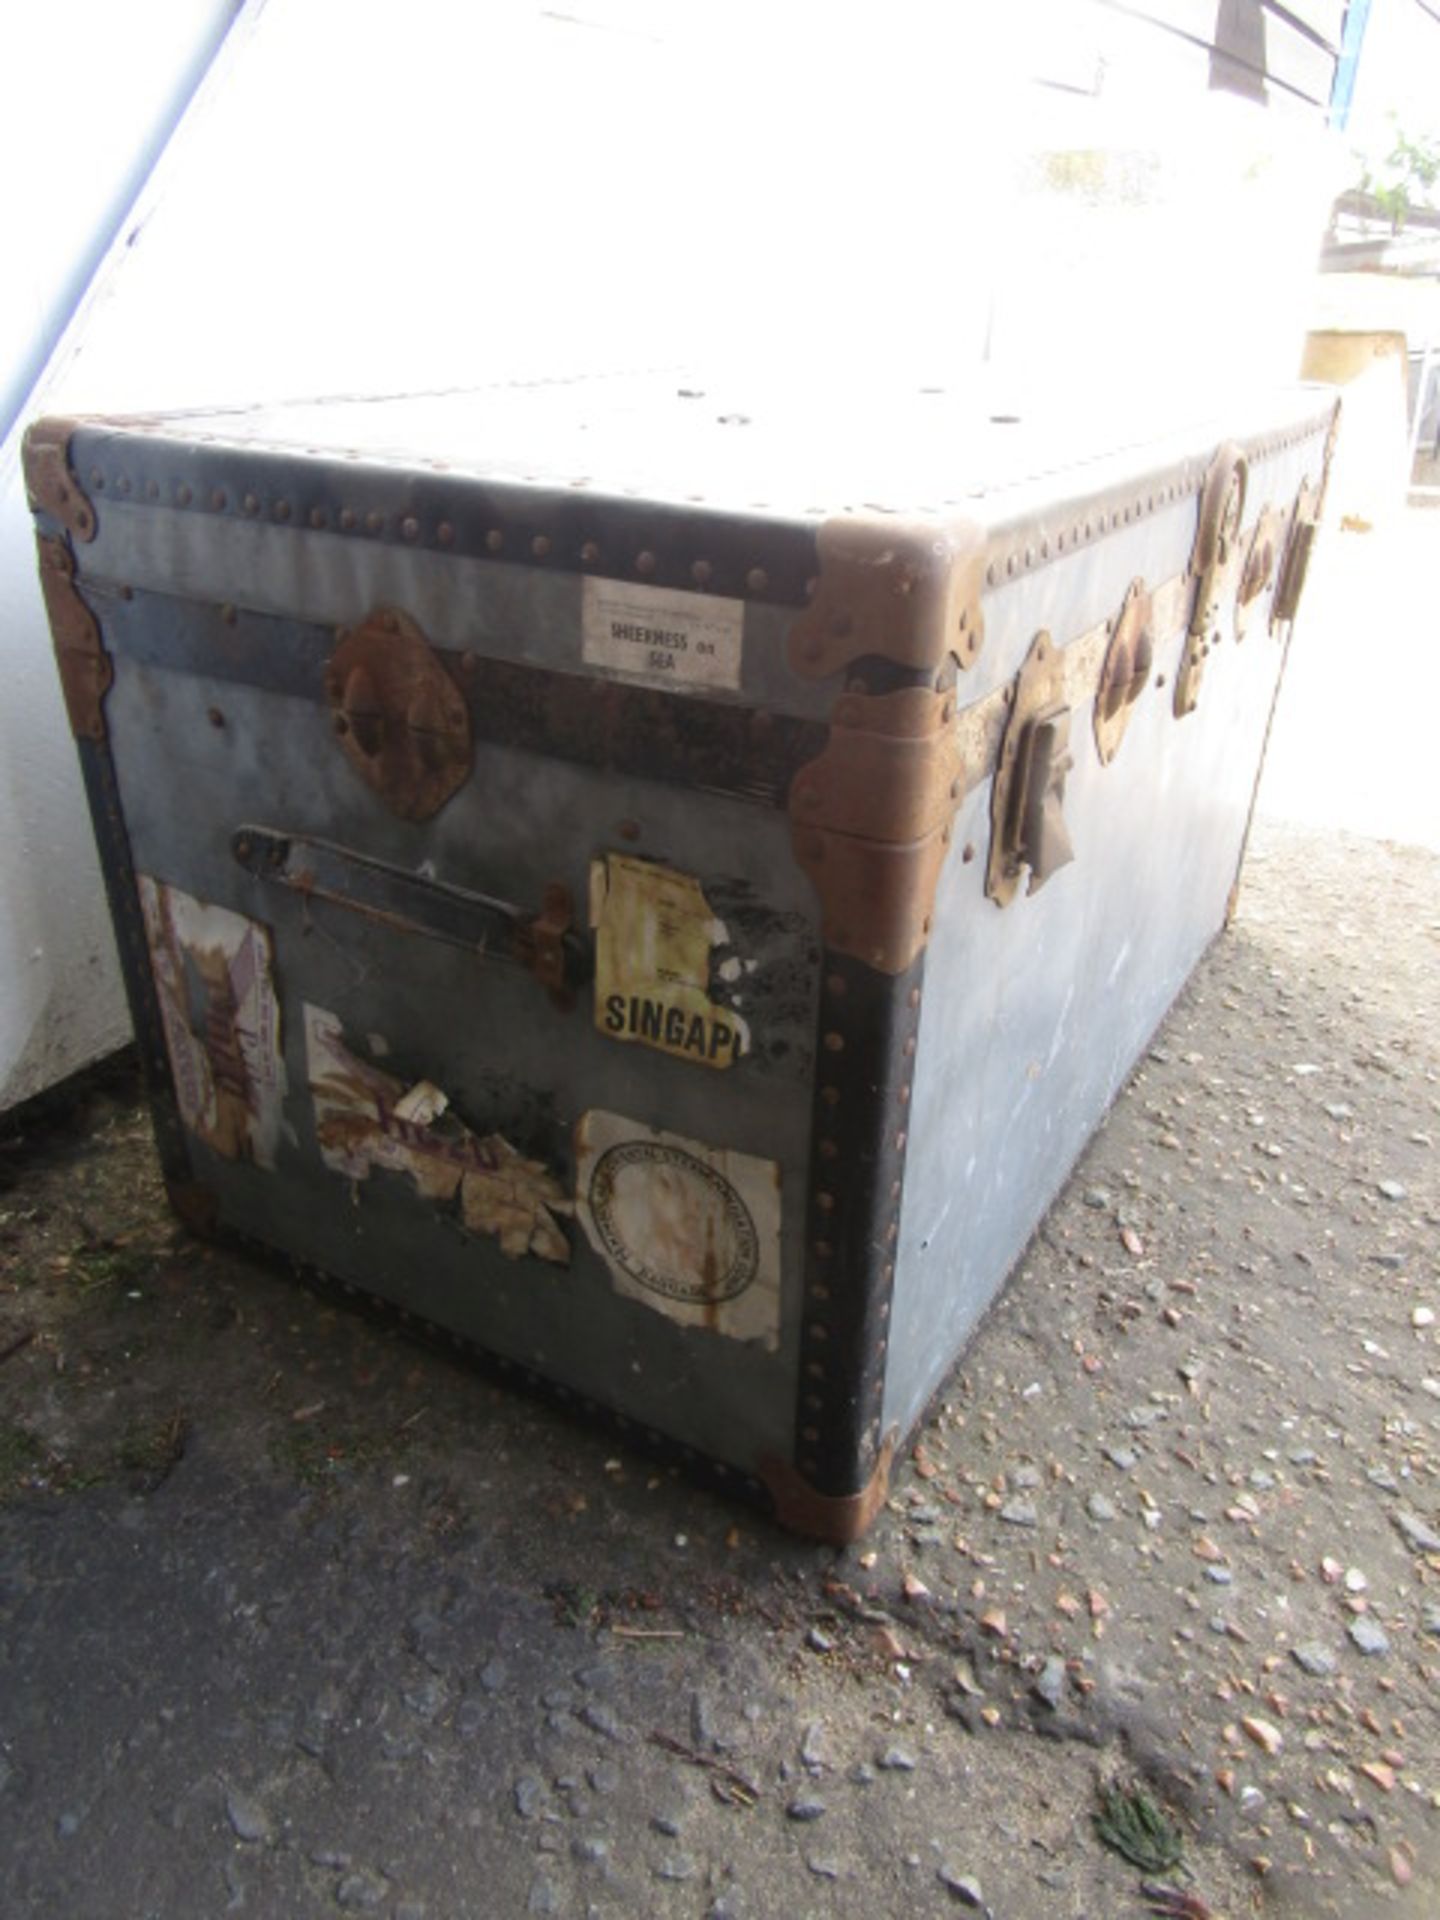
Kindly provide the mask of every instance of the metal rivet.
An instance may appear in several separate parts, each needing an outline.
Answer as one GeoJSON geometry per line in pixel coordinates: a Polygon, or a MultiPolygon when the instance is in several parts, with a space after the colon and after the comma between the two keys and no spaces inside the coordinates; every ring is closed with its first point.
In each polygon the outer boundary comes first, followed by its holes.
{"type": "Polygon", "coordinates": [[[217,707],[211,706],[207,711],[207,718],[210,725],[214,728],[219,729],[225,727],[225,717],[222,711],[217,707]]]}
{"type": "Polygon", "coordinates": [[[315,507],[310,510],[308,517],[309,526],[317,530],[324,530],[328,524],[328,516],[322,508],[315,507]]]}
{"type": "Polygon", "coordinates": [[[839,1088],[834,1086],[825,1086],[821,1091],[822,1102],[832,1107],[838,1104],[841,1096],[839,1088]]]}
{"type": "Polygon", "coordinates": [[[534,537],[531,542],[531,551],[534,558],[542,559],[547,556],[551,549],[551,542],[548,536],[540,534],[534,537]]]}
{"type": "Polygon", "coordinates": [[[905,1152],[908,1140],[908,1133],[902,1130],[896,1134],[894,1141],[895,1152],[903,1154],[905,1152]]]}
{"type": "Polygon", "coordinates": [[[217,512],[224,511],[228,504],[228,497],[224,489],[215,489],[210,496],[210,504],[212,509],[217,512]]]}
{"type": "Polygon", "coordinates": [[[115,490],[122,495],[128,495],[131,490],[131,483],[128,477],[122,474],[116,477],[115,483],[115,490]]]}
{"type": "Polygon", "coordinates": [[[1005,572],[1007,576],[1014,576],[1016,562],[1014,553],[1006,557],[1005,566],[1005,572]]]}
{"type": "Polygon", "coordinates": [[[833,1194],[822,1190],[817,1192],[814,1197],[817,1208],[823,1212],[830,1212],[834,1210],[835,1200],[833,1194]]]}
{"type": "Polygon", "coordinates": [[[648,550],[642,550],[636,557],[634,563],[635,572],[647,576],[655,572],[657,563],[655,554],[648,550]]]}
{"type": "Polygon", "coordinates": [[[818,1150],[821,1158],[831,1160],[838,1158],[839,1152],[838,1146],[834,1141],[827,1138],[819,1142],[818,1150]]]}
{"type": "Polygon", "coordinates": [[[279,500],[274,505],[272,511],[275,519],[282,522],[290,520],[291,515],[291,507],[289,501],[279,500]]]}
{"type": "Polygon", "coordinates": [[[971,863],[975,857],[975,849],[974,844],[967,842],[962,851],[962,862],[966,864],[971,863]]]}
{"type": "Polygon", "coordinates": [[[711,580],[713,571],[711,563],[703,559],[698,559],[692,563],[691,570],[692,579],[699,585],[704,586],[711,580]]]}
{"type": "Polygon", "coordinates": [[[847,992],[847,984],[844,977],[837,973],[832,973],[826,977],[825,984],[826,991],[833,997],[841,997],[847,992]]]}
{"type": "Polygon", "coordinates": [[[833,1252],[832,1244],[823,1239],[817,1239],[811,1247],[815,1257],[823,1260],[831,1257],[833,1252]]]}
{"type": "Polygon", "coordinates": [[[843,1035],[833,1030],[824,1034],[824,1045],[830,1052],[839,1052],[843,1050],[845,1043],[843,1035]]]}
{"type": "Polygon", "coordinates": [[[817,1411],[823,1407],[824,1402],[821,1396],[807,1393],[804,1397],[804,1404],[808,1410],[817,1411]]]}
{"type": "Polygon", "coordinates": [[[353,530],[357,523],[357,516],[353,509],[346,507],[341,510],[339,517],[339,524],[342,530],[349,531],[353,530]]]}
{"type": "Polygon", "coordinates": [[[822,1343],[828,1340],[829,1334],[828,1328],[821,1322],[811,1322],[807,1330],[808,1336],[811,1340],[817,1343],[822,1343]]]}
{"type": "Polygon", "coordinates": [[[907,1082],[899,1088],[897,1097],[902,1105],[908,1104],[911,1096],[911,1085],[907,1082]]]}
{"type": "Polygon", "coordinates": [[[402,537],[408,541],[415,541],[418,537],[420,529],[418,520],[413,516],[407,516],[402,520],[401,527],[402,537]]]}
{"type": "Polygon", "coordinates": [[[152,501],[158,500],[160,496],[160,488],[157,482],[153,480],[147,482],[144,489],[146,498],[152,501]]]}
{"type": "Polygon", "coordinates": [[[498,553],[503,550],[505,542],[503,530],[491,528],[485,536],[485,546],[490,553],[498,553]]]}
{"type": "Polygon", "coordinates": [[[179,505],[183,507],[189,505],[194,497],[191,487],[187,484],[181,484],[176,491],[176,499],[179,505]]]}
{"type": "Polygon", "coordinates": [[[580,550],[580,558],[585,565],[595,565],[599,560],[601,551],[597,543],[593,541],[585,541],[580,550]]]}
{"type": "Polygon", "coordinates": [[[921,998],[921,991],[919,987],[913,987],[907,996],[907,1004],[913,1009],[919,1006],[921,998]]]}
{"type": "Polygon", "coordinates": [[[831,1296],[829,1287],[819,1283],[813,1283],[809,1289],[809,1295],[814,1300],[822,1302],[828,1302],[831,1296]]]}
{"type": "Polygon", "coordinates": [[[437,525],[436,536],[438,544],[447,548],[453,544],[455,536],[452,524],[447,521],[442,521],[437,525]]]}
{"type": "Polygon", "coordinates": [[[819,1437],[819,1430],[812,1426],[806,1426],[802,1431],[802,1438],[807,1442],[813,1444],[818,1443],[819,1437]]]}
{"type": "Polygon", "coordinates": [[[902,1050],[903,1055],[908,1058],[914,1055],[916,1048],[916,1038],[912,1035],[905,1040],[902,1050]]]}
{"type": "Polygon", "coordinates": [[[746,576],[746,585],[749,592],[756,594],[763,594],[769,585],[768,576],[764,568],[756,567],[749,570],[746,576]]]}
{"type": "Polygon", "coordinates": [[[365,515],[365,527],[370,534],[377,535],[381,533],[384,527],[384,516],[379,512],[373,510],[365,515]]]}
{"type": "Polygon", "coordinates": [[[893,1263],[886,1263],[882,1268],[882,1278],[887,1284],[893,1280],[895,1270],[893,1263]]]}

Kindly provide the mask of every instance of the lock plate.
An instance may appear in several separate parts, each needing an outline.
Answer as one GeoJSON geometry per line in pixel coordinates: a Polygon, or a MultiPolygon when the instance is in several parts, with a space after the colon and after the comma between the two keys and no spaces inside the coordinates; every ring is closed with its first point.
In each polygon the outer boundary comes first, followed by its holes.
{"type": "Polygon", "coordinates": [[[991,839],[986,881],[986,894],[1002,908],[1012,903],[1028,870],[1028,892],[1033,894],[1075,855],[1063,817],[1064,787],[1073,762],[1068,747],[1071,710],[1065,699],[1065,658],[1043,630],[1035,639],[1008,694],[1009,713],[999,751],[991,794],[991,839]]]}
{"type": "Polygon", "coordinates": [[[341,638],[325,670],[325,690],[332,714],[332,727],[348,761],[397,816],[414,821],[429,819],[464,785],[472,769],[472,731],[466,698],[414,621],[397,609],[379,608],[341,638]]]}

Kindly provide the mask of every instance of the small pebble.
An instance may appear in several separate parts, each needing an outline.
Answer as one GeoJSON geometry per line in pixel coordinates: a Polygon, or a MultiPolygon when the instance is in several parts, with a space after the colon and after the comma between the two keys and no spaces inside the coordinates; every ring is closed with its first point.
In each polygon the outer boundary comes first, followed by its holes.
{"type": "Polygon", "coordinates": [[[892,1771],[914,1771],[917,1765],[916,1757],[906,1748],[897,1744],[887,1748],[876,1758],[876,1765],[883,1770],[892,1771]]]}
{"type": "Polygon", "coordinates": [[[938,1871],[940,1881],[961,1905],[976,1910],[983,1910],[985,1905],[984,1898],[979,1882],[972,1876],[962,1874],[948,1864],[942,1864],[938,1871]]]}
{"type": "Polygon", "coordinates": [[[1317,1642],[1307,1642],[1291,1648],[1292,1658],[1303,1671],[1315,1677],[1330,1677],[1337,1669],[1336,1657],[1326,1648],[1317,1642]]]}
{"type": "Polygon", "coordinates": [[[807,1823],[815,1821],[823,1817],[827,1811],[826,1804],[817,1798],[803,1797],[791,1801],[786,1808],[787,1817],[793,1821],[807,1823]]]}
{"type": "Polygon", "coordinates": [[[1128,1472],[1137,1464],[1138,1456],[1133,1450],[1122,1446],[1107,1446],[1104,1450],[1106,1458],[1120,1471],[1128,1472]]]}
{"type": "Polygon", "coordinates": [[[1386,1655],[1390,1652],[1390,1643],[1386,1634],[1375,1622],[1367,1617],[1361,1617],[1353,1622],[1348,1629],[1350,1639],[1361,1653],[1368,1656],[1386,1655]]]}
{"type": "Polygon", "coordinates": [[[1095,1492],[1088,1497],[1086,1505],[1087,1513],[1092,1520],[1101,1523],[1112,1521],[1117,1517],[1117,1510],[1113,1503],[1101,1493],[1095,1492]]]}
{"type": "Polygon", "coordinates": [[[1032,1528],[1038,1526],[1038,1512],[1034,1503],[1027,1501],[1009,1501],[1000,1510],[1000,1519],[1010,1525],[1032,1528]]]}

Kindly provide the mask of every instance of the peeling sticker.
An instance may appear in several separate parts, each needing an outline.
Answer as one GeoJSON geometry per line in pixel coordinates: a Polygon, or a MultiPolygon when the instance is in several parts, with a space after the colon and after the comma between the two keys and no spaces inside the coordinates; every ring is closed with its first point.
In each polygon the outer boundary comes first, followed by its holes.
{"type": "Polygon", "coordinates": [[[458,1206],[459,1218],[467,1231],[495,1236],[505,1256],[516,1259],[528,1253],[561,1265],[569,1263],[570,1246],[557,1217],[572,1210],[562,1185],[542,1163],[525,1158],[499,1134],[477,1136],[449,1111],[449,1097],[431,1082],[420,1080],[407,1088],[402,1081],[354,1055],[347,1046],[339,1019],[323,1008],[304,1007],[308,1076],[315,1105],[317,1135],[323,1160],[329,1169],[361,1182],[377,1167],[410,1177],[421,1196],[442,1206],[458,1206]]]}
{"type": "Polygon", "coordinates": [[[744,607],[739,600],[586,576],[582,588],[582,660],[630,678],[666,688],[680,683],[737,690],[741,683],[744,607]]]}
{"type": "Polygon", "coordinates": [[[280,1013],[273,982],[271,937],[268,927],[227,909],[206,904],[178,889],[140,874],[137,887],[182,1123],[219,1154],[272,1169],[282,1128],[286,1082],[280,1046],[280,1013]]]}
{"type": "Polygon", "coordinates": [[[651,863],[611,853],[591,862],[590,919],[596,934],[595,1017],[598,1029],[614,1039],[646,1045],[674,1056],[718,1068],[728,1067],[750,1049],[749,1026],[732,1008],[714,1002],[709,993],[713,951],[728,944],[728,931],[711,911],[697,878],[651,863]]]}
{"type": "Polygon", "coordinates": [[[607,1265],[617,1290],[687,1327],[704,1328],[738,1340],[756,1340],[772,1351],[778,1344],[780,1312],[780,1170],[776,1163],[650,1129],[616,1114],[593,1110],[584,1114],[576,1129],[576,1211],[590,1244],[607,1265]]]}

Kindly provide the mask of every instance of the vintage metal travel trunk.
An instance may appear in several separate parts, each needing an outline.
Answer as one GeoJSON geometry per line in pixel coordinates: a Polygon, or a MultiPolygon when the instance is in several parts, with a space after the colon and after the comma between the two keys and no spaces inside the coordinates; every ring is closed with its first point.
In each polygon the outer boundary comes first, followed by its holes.
{"type": "Polygon", "coordinates": [[[693,384],[622,379],[221,414],[36,423],[26,445],[43,580],[175,1206],[190,1223],[248,1235],[421,1317],[732,1486],[769,1498],[784,1523],[835,1540],[861,1532],[883,1497],[891,1462],[1229,907],[1325,474],[1335,408],[1323,390],[1294,390],[1164,437],[1014,418],[940,393],[735,400],[693,384]]]}

